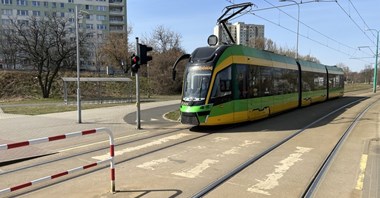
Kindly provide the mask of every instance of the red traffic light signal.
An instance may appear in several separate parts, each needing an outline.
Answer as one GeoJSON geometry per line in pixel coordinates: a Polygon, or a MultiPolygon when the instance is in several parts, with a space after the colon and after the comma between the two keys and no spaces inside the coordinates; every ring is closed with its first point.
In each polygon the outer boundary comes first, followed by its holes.
{"type": "Polygon", "coordinates": [[[139,68],[139,60],[140,60],[139,56],[134,55],[132,56],[131,57],[131,69],[133,73],[137,73],[139,68]]]}
{"type": "Polygon", "coordinates": [[[153,50],[153,48],[149,46],[141,44],[139,44],[138,54],[141,59],[140,62],[140,64],[147,64],[147,62],[152,60],[152,56],[147,55],[148,52],[153,50]]]}

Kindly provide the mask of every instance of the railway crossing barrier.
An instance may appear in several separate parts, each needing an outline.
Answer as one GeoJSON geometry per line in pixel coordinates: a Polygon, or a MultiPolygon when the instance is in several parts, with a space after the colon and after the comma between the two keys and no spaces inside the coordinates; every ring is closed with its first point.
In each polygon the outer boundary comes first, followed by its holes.
{"type": "Polygon", "coordinates": [[[15,186],[4,189],[0,189],[0,195],[11,192],[43,182],[61,177],[78,171],[88,169],[107,162],[110,162],[111,178],[111,192],[115,194],[115,174],[114,151],[114,140],[113,135],[111,130],[107,128],[94,128],[96,129],[87,130],[60,135],[49,137],[38,138],[20,142],[5,144],[0,145],[0,151],[33,145],[43,143],[60,140],[81,136],[93,134],[103,132],[107,133],[109,137],[110,151],[110,158],[104,160],[98,161],[94,163],[79,167],[74,168],[63,172],[48,176],[44,177],[28,182],[15,186]]]}

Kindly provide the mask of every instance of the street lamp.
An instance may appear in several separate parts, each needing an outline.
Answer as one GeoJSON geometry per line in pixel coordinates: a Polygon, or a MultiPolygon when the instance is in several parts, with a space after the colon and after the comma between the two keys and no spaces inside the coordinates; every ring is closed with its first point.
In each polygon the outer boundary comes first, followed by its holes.
{"type": "Polygon", "coordinates": [[[75,9],[75,18],[76,36],[76,45],[77,61],[76,59],[77,65],[77,109],[78,113],[77,117],[78,119],[78,123],[82,123],[81,116],[81,102],[80,85],[80,61],[79,42],[79,30],[78,20],[79,22],[78,14],[88,14],[89,14],[88,12],[80,10],[79,13],[78,12],[78,7],[76,4],[75,9]]]}
{"type": "Polygon", "coordinates": [[[301,2],[299,3],[293,0],[280,0],[280,2],[286,2],[286,1],[295,3],[298,7],[298,11],[297,26],[297,36],[296,49],[296,53],[295,58],[298,59],[298,54],[299,38],[299,31],[300,15],[300,6],[299,4],[301,3],[302,5],[302,0],[301,1],[301,2]]]}
{"type": "Polygon", "coordinates": [[[375,60],[374,73],[373,88],[373,93],[376,93],[377,83],[377,71],[378,57],[378,53],[379,37],[379,30],[373,29],[367,29],[367,31],[376,31],[377,35],[376,47],[375,60]]]}

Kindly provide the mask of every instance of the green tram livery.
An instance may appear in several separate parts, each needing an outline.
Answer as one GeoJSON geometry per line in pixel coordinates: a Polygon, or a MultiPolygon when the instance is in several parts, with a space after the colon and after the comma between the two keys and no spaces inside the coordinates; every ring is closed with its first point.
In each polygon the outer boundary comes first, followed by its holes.
{"type": "Polygon", "coordinates": [[[197,48],[191,55],[187,55],[188,61],[184,75],[182,99],[180,109],[182,123],[201,126],[230,124],[261,119],[284,111],[343,96],[344,87],[343,70],[335,66],[328,66],[311,62],[300,60],[266,51],[239,45],[221,45],[216,47],[205,47],[197,48]]]}

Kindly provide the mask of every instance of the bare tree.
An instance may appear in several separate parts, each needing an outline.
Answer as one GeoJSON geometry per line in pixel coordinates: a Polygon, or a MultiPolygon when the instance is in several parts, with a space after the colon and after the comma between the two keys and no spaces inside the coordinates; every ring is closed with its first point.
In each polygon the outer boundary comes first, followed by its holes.
{"type": "MultiPolygon", "coordinates": [[[[49,98],[51,87],[57,76],[57,75],[61,68],[71,66],[66,64],[72,63],[69,59],[75,57],[76,52],[75,35],[72,30],[69,22],[64,18],[60,18],[54,16],[42,17],[39,18],[31,17],[27,20],[22,20],[12,19],[10,25],[7,26],[6,37],[14,44],[17,49],[17,58],[28,63],[36,69],[38,82],[41,88],[43,98],[49,98]]],[[[80,39],[80,45],[85,41],[86,37],[85,35],[81,34],[80,39]]]]}
{"type": "Polygon", "coordinates": [[[343,69],[344,74],[346,81],[347,82],[351,82],[349,81],[353,82],[353,76],[351,74],[350,68],[348,66],[343,63],[338,63],[337,66],[338,67],[343,69]]]}
{"type": "Polygon", "coordinates": [[[153,47],[156,52],[160,53],[164,53],[173,49],[181,49],[180,43],[181,41],[181,35],[169,29],[162,25],[160,25],[155,28],[152,33],[150,38],[143,38],[143,42],[153,47]]]}
{"type": "MultiPolygon", "coordinates": [[[[181,47],[181,35],[163,26],[158,26],[152,33],[150,38],[143,38],[142,41],[143,43],[153,47],[153,60],[149,63],[149,76],[151,87],[154,87],[154,94],[173,94],[181,92],[182,84],[182,79],[178,78],[174,83],[172,80],[171,70],[172,66],[178,57],[182,55],[184,51],[181,47]]],[[[184,65],[182,65],[177,67],[178,76],[181,76],[184,70],[184,65]]],[[[141,67],[142,72],[148,68],[141,67]]]]}
{"type": "Polygon", "coordinates": [[[3,61],[5,65],[4,64],[3,68],[8,67],[6,68],[11,68],[16,69],[17,61],[17,50],[16,46],[13,42],[13,40],[9,37],[13,34],[11,34],[8,32],[6,32],[10,30],[3,29],[0,29],[2,34],[0,34],[0,53],[2,56],[3,61]]]}
{"type": "Polygon", "coordinates": [[[360,71],[362,72],[360,72],[362,76],[363,79],[364,77],[364,82],[370,84],[370,83],[372,80],[373,73],[374,69],[370,66],[372,65],[366,65],[363,70],[360,71]]]}
{"type": "Polygon", "coordinates": [[[132,45],[128,44],[128,37],[132,32],[132,28],[129,27],[127,33],[109,33],[103,41],[104,42],[100,45],[99,52],[99,56],[100,54],[105,57],[103,58],[104,62],[109,65],[117,66],[121,68],[126,74],[130,68],[130,66],[126,63],[129,61],[129,57],[131,56],[131,49],[133,49],[132,45]]]}

